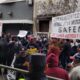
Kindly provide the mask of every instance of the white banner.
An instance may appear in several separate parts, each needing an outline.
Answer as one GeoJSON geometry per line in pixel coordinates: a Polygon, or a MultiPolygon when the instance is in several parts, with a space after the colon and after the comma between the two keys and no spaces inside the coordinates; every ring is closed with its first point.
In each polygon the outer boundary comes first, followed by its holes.
{"type": "Polygon", "coordinates": [[[55,38],[59,38],[72,39],[80,39],[80,13],[76,12],[78,13],[73,13],[66,15],[61,16],[53,18],[52,19],[52,25],[50,27],[50,36],[55,38]],[[79,16],[79,17],[78,18],[78,16],[79,16]]]}
{"type": "Polygon", "coordinates": [[[64,15],[58,16],[54,18],[55,17],[51,18],[59,21],[65,21],[77,18],[80,18],[80,12],[74,12],[76,13],[72,13],[64,15]]]}

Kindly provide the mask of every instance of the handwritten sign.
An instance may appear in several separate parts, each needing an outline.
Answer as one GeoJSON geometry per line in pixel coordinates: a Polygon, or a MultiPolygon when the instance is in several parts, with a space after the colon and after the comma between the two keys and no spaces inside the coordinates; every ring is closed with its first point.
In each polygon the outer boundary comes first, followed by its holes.
{"type": "Polygon", "coordinates": [[[16,36],[21,37],[25,37],[27,35],[28,31],[24,30],[20,30],[18,35],[16,36]]]}

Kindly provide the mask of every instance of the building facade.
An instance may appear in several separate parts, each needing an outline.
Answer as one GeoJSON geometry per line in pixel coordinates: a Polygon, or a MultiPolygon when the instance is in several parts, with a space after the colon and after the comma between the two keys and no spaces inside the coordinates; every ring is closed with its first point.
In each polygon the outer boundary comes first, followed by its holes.
{"type": "Polygon", "coordinates": [[[50,27],[51,23],[52,17],[63,15],[71,13],[78,11],[80,11],[80,0],[34,0],[34,11],[35,9],[34,14],[35,21],[36,29],[35,27],[36,31],[41,32],[49,32],[50,27]]]}
{"type": "Polygon", "coordinates": [[[4,1],[0,3],[0,20],[2,24],[2,28],[3,32],[8,33],[8,32],[15,35],[18,34],[19,30],[27,30],[32,32],[33,30],[33,7],[32,3],[28,2],[31,0],[2,0],[4,1]]]}

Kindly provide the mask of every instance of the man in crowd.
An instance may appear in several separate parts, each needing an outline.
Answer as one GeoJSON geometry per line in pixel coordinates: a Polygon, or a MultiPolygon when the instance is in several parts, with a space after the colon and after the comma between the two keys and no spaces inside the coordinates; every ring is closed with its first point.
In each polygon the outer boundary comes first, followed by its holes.
{"type": "MultiPolygon", "coordinates": [[[[16,59],[14,63],[14,67],[26,70],[28,70],[29,66],[29,62],[28,58],[25,53],[25,48],[21,48],[21,49],[17,55],[16,59]]],[[[17,80],[21,77],[24,77],[24,74],[19,72],[17,72],[16,75],[16,80],[17,80]]]]}
{"type": "Polygon", "coordinates": [[[74,59],[71,65],[70,66],[72,69],[69,74],[70,78],[70,80],[80,80],[80,55],[79,51],[76,55],[75,53],[74,59]]]}
{"type": "Polygon", "coordinates": [[[71,62],[70,59],[70,54],[72,53],[72,49],[70,43],[71,42],[68,38],[67,41],[66,39],[63,45],[63,48],[61,52],[60,59],[61,64],[64,69],[66,69],[67,64],[71,62]]]}

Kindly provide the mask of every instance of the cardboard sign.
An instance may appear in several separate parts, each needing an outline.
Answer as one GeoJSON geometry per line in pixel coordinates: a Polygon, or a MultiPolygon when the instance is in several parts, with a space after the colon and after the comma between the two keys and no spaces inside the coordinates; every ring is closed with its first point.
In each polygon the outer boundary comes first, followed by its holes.
{"type": "Polygon", "coordinates": [[[23,38],[21,37],[25,37],[27,35],[28,31],[24,30],[20,30],[18,35],[16,36],[23,38]]]}

